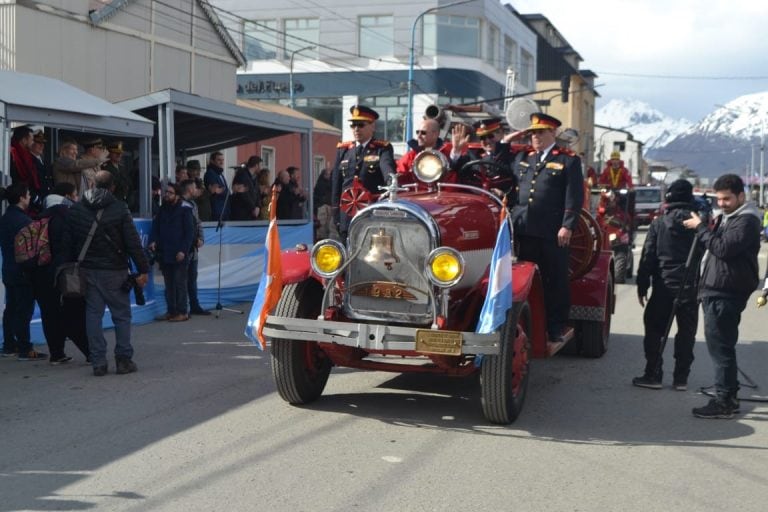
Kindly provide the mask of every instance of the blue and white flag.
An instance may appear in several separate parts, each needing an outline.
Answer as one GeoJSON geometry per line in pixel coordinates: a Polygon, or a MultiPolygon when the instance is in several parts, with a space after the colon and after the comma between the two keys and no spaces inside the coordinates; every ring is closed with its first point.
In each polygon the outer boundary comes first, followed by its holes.
{"type": "Polygon", "coordinates": [[[513,302],[512,281],[512,226],[509,217],[505,217],[501,224],[492,256],[490,267],[488,289],[476,331],[481,334],[488,334],[493,332],[506,321],[508,311],[512,306],[513,302]]]}

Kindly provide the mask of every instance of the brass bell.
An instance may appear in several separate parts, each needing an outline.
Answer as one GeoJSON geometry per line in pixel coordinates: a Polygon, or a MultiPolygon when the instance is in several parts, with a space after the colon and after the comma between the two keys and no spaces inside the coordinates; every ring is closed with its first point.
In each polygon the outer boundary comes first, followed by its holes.
{"type": "Polygon", "coordinates": [[[371,246],[369,251],[363,259],[366,263],[382,263],[390,268],[392,264],[399,262],[399,258],[395,255],[392,236],[386,234],[385,229],[380,228],[378,232],[371,236],[371,246]]]}

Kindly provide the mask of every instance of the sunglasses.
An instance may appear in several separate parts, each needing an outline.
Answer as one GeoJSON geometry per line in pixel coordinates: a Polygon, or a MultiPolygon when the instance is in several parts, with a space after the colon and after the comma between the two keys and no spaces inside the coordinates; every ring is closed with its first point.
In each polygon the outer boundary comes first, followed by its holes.
{"type": "Polygon", "coordinates": [[[424,130],[418,130],[414,133],[416,133],[416,135],[427,135],[428,133],[428,131],[424,130]]]}
{"type": "Polygon", "coordinates": [[[481,141],[486,140],[486,139],[491,140],[496,138],[495,134],[487,134],[489,135],[484,135],[479,137],[479,138],[481,141]]]}
{"type": "Polygon", "coordinates": [[[350,128],[362,128],[366,126],[367,124],[368,123],[360,122],[354,122],[350,124],[350,128]]]}

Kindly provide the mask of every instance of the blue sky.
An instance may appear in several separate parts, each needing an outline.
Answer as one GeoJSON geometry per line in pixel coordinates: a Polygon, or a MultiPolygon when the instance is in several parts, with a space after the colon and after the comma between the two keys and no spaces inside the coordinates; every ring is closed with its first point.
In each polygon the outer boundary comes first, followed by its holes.
{"type": "Polygon", "coordinates": [[[615,0],[609,2],[590,0],[507,0],[521,13],[541,13],[549,19],[584,60],[581,69],[591,69],[599,75],[596,81],[601,97],[597,107],[614,98],[630,98],[644,101],[671,117],[685,117],[694,123],[723,103],[745,94],[768,91],[768,38],[764,35],[768,26],[768,2],[757,0],[737,2],[717,0],[615,0]]]}

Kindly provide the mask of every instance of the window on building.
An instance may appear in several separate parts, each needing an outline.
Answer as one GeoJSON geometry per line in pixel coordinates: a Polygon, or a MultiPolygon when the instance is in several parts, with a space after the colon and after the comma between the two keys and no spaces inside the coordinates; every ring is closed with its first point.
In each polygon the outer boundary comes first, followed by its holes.
{"type": "Polygon", "coordinates": [[[505,70],[510,68],[514,70],[516,66],[516,62],[517,46],[516,42],[511,38],[505,36],[504,41],[503,68],[505,70]]]}
{"type": "Polygon", "coordinates": [[[318,58],[318,51],[317,47],[299,52],[296,51],[310,46],[319,44],[319,20],[316,18],[301,18],[297,19],[287,19],[284,21],[285,41],[285,53],[284,58],[289,59],[293,53],[295,59],[300,59],[313,60],[318,58]]]}
{"type": "Polygon", "coordinates": [[[534,84],[534,77],[535,73],[533,56],[528,52],[522,48],[521,53],[521,58],[519,74],[521,84],[528,88],[533,88],[534,84]]]}
{"type": "Polygon", "coordinates": [[[359,19],[359,52],[362,57],[375,57],[390,56],[394,55],[394,27],[393,16],[361,16],[359,19]]]}
{"type": "Polygon", "coordinates": [[[275,151],[274,147],[266,146],[261,146],[261,154],[262,162],[261,167],[266,168],[270,170],[270,180],[274,182],[275,176],[275,151]]]}
{"type": "MultiPolygon", "coordinates": [[[[320,155],[315,155],[313,158],[313,178],[315,182],[319,177],[322,173],[326,166],[326,161],[324,156],[320,155]]],[[[317,205],[314,206],[317,207],[317,205]]]]}
{"type": "Polygon", "coordinates": [[[422,46],[424,55],[453,55],[480,58],[480,22],[478,18],[474,18],[458,16],[428,15],[424,17],[423,25],[422,46]]]}
{"type": "Polygon", "coordinates": [[[500,34],[499,29],[495,26],[489,23],[488,28],[488,37],[487,44],[486,61],[495,68],[501,68],[501,63],[499,57],[500,34]]]}
{"type": "Polygon", "coordinates": [[[277,56],[277,51],[279,47],[277,24],[276,20],[257,20],[255,21],[245,21],[243,27],[243,41],[242,50],[247,60],[262,60],[275,59],[277,56]]]}
{"type": "Polygon", "coordinates": [[[375,134],[376,138],[383,139],[393,142],[403,142],[406,119],[407,106],[403,105],[401,101],[401,97],[395,96],[382,96],[378,97],[369,97],[360,99],[362,104],[369,105],[377,111],[380,117],[376,122],[376,129],[375,134]]]}

